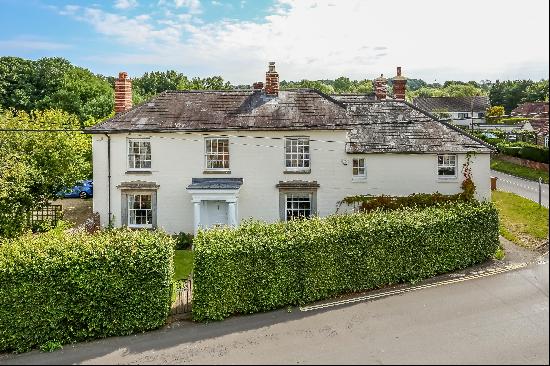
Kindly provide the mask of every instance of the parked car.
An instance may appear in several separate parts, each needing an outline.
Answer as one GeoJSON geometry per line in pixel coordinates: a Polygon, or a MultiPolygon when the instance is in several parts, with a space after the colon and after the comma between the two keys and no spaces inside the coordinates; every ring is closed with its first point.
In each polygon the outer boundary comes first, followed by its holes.
{"type": "Polygon", "coordinates": [[[482,133],[483,136],[487,138],[494,139],[498,138],[499,137],[494,134],[489,132],[486,132],[482,133]]]}
{"type": "Polygon", "coordinates": [[[79,197],[83,199],[93,197],[93,180],[85,180],[80,182],[76,185],[71,188],[68,188],[58,193],[58,196],[66,198],[77,198],[79,197]]]}

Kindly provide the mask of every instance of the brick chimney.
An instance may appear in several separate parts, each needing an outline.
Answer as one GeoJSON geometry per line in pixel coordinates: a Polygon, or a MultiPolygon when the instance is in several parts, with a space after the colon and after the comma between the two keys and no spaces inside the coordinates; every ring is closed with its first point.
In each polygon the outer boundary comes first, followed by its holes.
{"type": "Polygon", "coordinates": [[[376,100],[381,100],[386,99],[387,93],[387,79],[385,79],[382,73],[381,76],[375,79],[374,80],[374,85],[376,100]]]}
{"type": "Polygon", "coordinates": [[[258,90],[262,90],[264,85],[263,82],[257,82],[253,83],[253,88],[255,91],[258,90]]]}
{"type": "Polygon", "coordinates": [[[115,80],[115,114],[120,113],[132,108],[132,88],[131,81],[128,77],[127,72],[120,72],[118,79],[115,80]]]}
{"type": "Polygon", "coordinates": [[[401,73],[401,67],[397,67],[397,74],[393,79],[392,77],[393,85],[393,91],[394,99],[401,100],[405,100],[406,88],[407,78],[402,76],[401,73]]]}
{"type": "Polygon", "coordinates": [[[267,96],[268,95],[276,96],[278,95],[279,87],[279,76],[277,72],[275,70],[275,62],[269,62],[269,68],[266,74],[265,92],[267,96]]]}

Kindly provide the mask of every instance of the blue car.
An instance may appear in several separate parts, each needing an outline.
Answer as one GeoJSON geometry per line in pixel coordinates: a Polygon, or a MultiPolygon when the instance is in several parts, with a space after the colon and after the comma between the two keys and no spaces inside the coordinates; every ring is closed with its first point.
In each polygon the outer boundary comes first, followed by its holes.
{"type": "Polygon", "coordinates": [[[65,190],[61,191],[58,195],[65,198],[77,198],[79,197],[83,199],[93,197],[93,180],[85,180],[80,182],[72,188],[68,188],[65,190]]]}

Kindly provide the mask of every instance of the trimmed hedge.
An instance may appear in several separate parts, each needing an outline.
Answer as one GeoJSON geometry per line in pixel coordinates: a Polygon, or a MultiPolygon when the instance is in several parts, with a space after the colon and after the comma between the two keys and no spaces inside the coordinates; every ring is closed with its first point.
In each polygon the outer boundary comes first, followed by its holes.
{"type": "Polygon", "coordinates": [[[195,255],[194,271],[193,320],[221,320],[235,313],[251,313],[270,310],[289,305],[302,304],[347,292],[366,290],[397,283],[415,281],[482,262],[492,256],[499,246],[497,211],[492,204],[475,202],[457,203],[422,209],[410,208],[384,212],[380,210],[369,213],[360,213],[269,224],[253,221],[247,222],[235,229],[220,228],[199,232],[194,241],[195,255]]]}
{"type": "Polygon", "coordinates": [[[103,337],[128,334],[157,328],[165,324],[171,301],[174,243],[171,237],[161,232],[135,231],[120,229],[88,235],[84,233],[67,234],[60,230],[37,235],[27,235],[0,243],[0,351],[23,351],[50,343],[68,343],[103,337]]]}
{"type": "Polygon", "coordinates": [[[501,143],[497,144],[497,147],[500,152],[507,155],[543,163],[549,163],[549,149],[536,145],[529,144],[527,143],[520,142],[516,143],[501,143]]]}

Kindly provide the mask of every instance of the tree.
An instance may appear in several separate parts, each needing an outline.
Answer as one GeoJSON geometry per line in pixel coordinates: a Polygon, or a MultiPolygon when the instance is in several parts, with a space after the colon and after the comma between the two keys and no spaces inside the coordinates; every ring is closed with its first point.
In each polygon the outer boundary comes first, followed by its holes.
{"type": "Polygon", "coordinates": [[[505,114],[505,110],[503,106],[491,106],[487,111],[486,118],[487,116],[487,121],[491,123],[499,123],[501,119],[504,115],[505,114]]]}
{"type": "Polygon", "coordinates": [[[113,91],[108,79],[100,75],[94,75],[89,70],[71,65],[68,61],[62,58],[43,58],[36,61],[26,60],[15,57],[0,57],[0,106],[6,109],[11,108],[28,112],[35,110],[42,110],[60,108],[78,116],[82,125],[89,119],[100,120],[109,115],[113,109],[113,91]]]}
{"type": "Polygon", "coordinates": [[[0,197],[0,236],[13,236],[25,229],[27,212],[45,204],[50,200],[56,198],[56,192],[74,185],[79,181],[91,177],[91,137],[78,132],[55,132],[50,130],[63,129],[67,130],[80,128],[80,122],[77,117],[59,110],[46,110],[29,113],[22,111],[0,111],[0,130],[13,130],[11,131],[0,131],[0,197]],[[40,132],[36,130],[49,130],[52,132],[40,132]],[[23,132],[19,130],[32,130],[23,132]]]}

